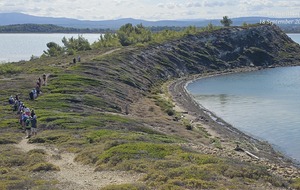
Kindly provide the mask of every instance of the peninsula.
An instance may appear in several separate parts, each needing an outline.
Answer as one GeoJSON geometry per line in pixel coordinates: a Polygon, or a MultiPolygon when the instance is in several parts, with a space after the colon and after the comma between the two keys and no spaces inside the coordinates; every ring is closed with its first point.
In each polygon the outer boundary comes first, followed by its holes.
{"type": "Polygon", "coordinates": [[[196,105],[184,89],[186,82],[198,77],[234,72],[240,72],[282,66],[300,65],[300,46],[294,42],[277,26],[263,25],[242,27],[231,27],[188,35],[161,43],[113,48],[106,48],[82,51],[72,55],[60,55],[52,57],[43,57],[30,61],[0,65],[1,100],[0,143],[1,156],[0,165],[1,180],[0,187],[7,189],[93,189],[249,189],[300,189],[300,170],[293,162],[267,144],[248,136],[228,125],[222,126],[214,121],[196,105]],[[17,95],[30,108],[35,110],[38,122],[38,134],[30,139],[25,139],[20,127],[16,113],[8,103],[9,95],[17,95]],[[30,100],[28,94],[35,85],[37,80],[44,72],[47,76],[45,86],[41,87],[42,94],[34,101],[30,100]],[[80,62],[72,59],[80,55],[80,62]]]}

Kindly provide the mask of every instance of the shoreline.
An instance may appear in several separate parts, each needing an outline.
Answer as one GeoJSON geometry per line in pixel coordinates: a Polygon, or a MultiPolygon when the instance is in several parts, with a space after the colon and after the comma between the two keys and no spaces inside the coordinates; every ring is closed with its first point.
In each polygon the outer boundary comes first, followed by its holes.
{"type": "Polygon", "coordinates": [[[206,130],[217,135],[221,142],[225,144],[224,150],[220,150],[222,156],[228,157],[227,152],[232,152],[235,146],[239,145],[242,148],[251,154],[258,157],[259,159],[247,155],[249,159],[244,154],[238,153],[233,155],[229,154],[229,156],[240,160],[263,165],[267,166],[274,174],[280,175],[286,178],[293,178],[300,177],[300,162],[294,159],[290,158],[274,148],[275,147],[267,142],[247,134],[239,130],[222,119],[209,110],[205,108],[195,100],[191,94],[187,91],[186,86],[190,83],[203,78],[212,77],[220,75],[230,74],[260,70],[262,68],[254,67],[247,68],[242,68],[230,70],[212,72],[203,74],[200,74],[184,77],[171,81],[168,87],[168,93],[170,94],[175,105],[180,108],[183,117],[188,119],[191,124],[202,124],[206,130]]]}

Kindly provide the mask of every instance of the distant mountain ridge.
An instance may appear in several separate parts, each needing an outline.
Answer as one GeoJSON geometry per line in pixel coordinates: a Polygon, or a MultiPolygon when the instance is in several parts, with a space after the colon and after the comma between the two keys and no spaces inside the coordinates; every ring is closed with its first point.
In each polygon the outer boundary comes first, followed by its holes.
{"type": "MultiPolygon", "coordinates": [[[[127,23],[131,23],[135,25],[142,23],[145,27],[158,26],[164,26],[185,27],[193,25],[193,26],[200,27],[207,26],[210,22],[214,25],[220,25],[220,19],[202,19],[180,20],[169,20],[151,21],[143,20],[139,19],[125,18],[114,20],[93,21],[87,20],[80,20],[68,18],[62,18],[46,17],[34,16],[21,13],[0,13],[0,26],[6,25],[27,24],[51,24],[64,27],[80,28],[84,28],[111,29],[117,29],[121,26],[127,23]]],[[[261,22],[267,22],[273,20],[278,20],[282,21],[286,20],[291,21],[296,21],[296,18],[279,18],[257,17],[241,17],[239,18],[232,18],[233,24],[238,26],[243,24],[245,22],[248,24],[253,24],[261,22]]],[[[277,25],[284,27],[296,27],[298,23],[294,22],[289,23],[279,22],[277,25]]]]}

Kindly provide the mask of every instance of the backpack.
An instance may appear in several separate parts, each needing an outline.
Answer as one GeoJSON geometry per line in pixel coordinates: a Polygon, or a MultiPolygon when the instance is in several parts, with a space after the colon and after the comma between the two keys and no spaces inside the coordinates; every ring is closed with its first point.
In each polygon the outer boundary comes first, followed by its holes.
{"type": "Polygon", "coordinates": [[[30,128],[30,119],[28,117],[25,122],[26,128],[30,128]]]}

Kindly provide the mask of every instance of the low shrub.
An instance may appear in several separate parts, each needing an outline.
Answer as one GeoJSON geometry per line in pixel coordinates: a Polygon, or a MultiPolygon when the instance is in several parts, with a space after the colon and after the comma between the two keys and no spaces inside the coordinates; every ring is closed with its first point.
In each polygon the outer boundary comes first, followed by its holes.
{"type": "Polygon", "coordinates": [[[149,188],[144,184],[123,184],[119,185],[110,185],[103,188],[100,189],[102,190],[149,190],[149,188]]]}
{"type": "Polygon", "coordinates": [[[43,163],[38,163],[34,165],[29,168],[29,171],[37,172],[44,171],[60,171],[59,167],[56,166],[50,163],[46,163],[47,162],[43,163]]]}

